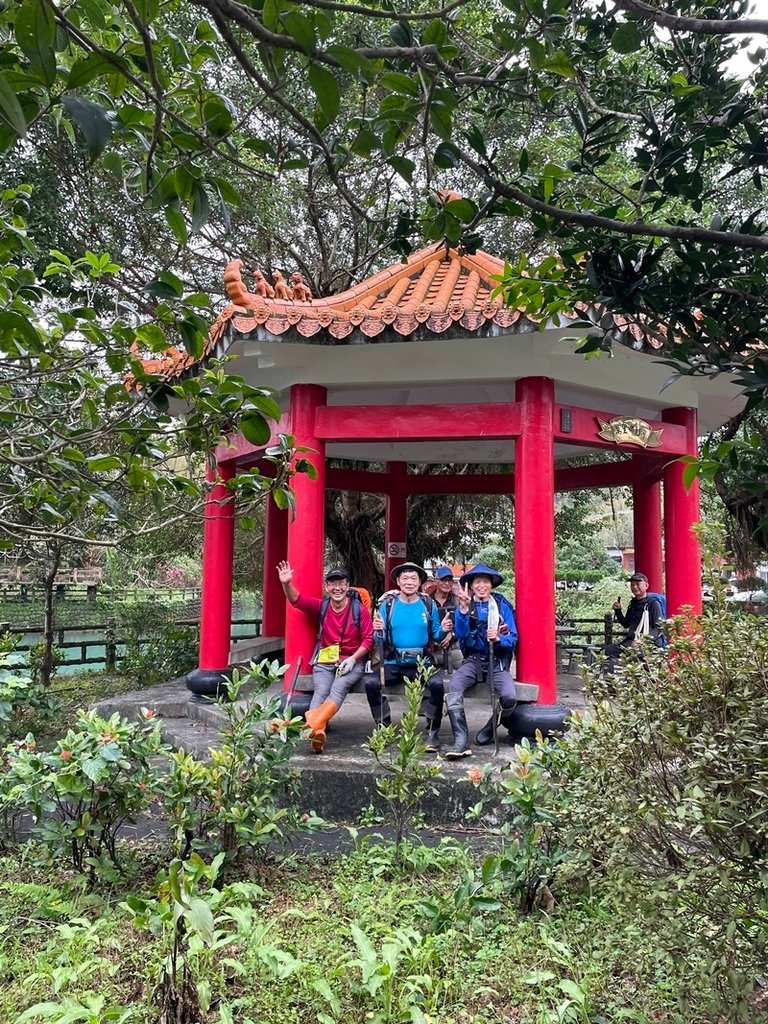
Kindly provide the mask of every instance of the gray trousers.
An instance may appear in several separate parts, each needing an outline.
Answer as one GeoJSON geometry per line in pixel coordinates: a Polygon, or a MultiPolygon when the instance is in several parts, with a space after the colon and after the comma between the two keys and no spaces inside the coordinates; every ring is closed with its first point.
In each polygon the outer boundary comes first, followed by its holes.
{"type": "Polygon", "coordinates": [[[310,705],[310,709],[318,707],[327,699],[332,700],[340,708],[351,689],[363,676],[366,663],[358,661],[350,672],[340,677],[336,676],[336,665],[326,665],[316,664],[313,668],[313,675],[314,691],[310,705]]]}
{"type": "MultiPolygon", "coordinates": [[[[474,685],[487,679],[488,669],[488,660],[469,656],[453,674],[449,682],[448,693],[460,696],[462,703],[465,691],[474,685]]],[[[509,672],[501,668],[499,662],[495,660],[494,667],[493,688],[496,695],[501,698],[516,700],[516,689],[514,680],[509,672]]]]}

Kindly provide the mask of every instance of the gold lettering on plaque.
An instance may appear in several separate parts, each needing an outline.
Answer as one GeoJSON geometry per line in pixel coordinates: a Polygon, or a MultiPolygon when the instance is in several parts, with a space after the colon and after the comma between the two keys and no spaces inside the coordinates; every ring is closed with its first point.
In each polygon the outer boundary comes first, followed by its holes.
{"type": "Polygon", "coordinates": [[[608,421],[604,421],[600,417],[596,417],[599,427],[598,436],[606,440],[619,444],[635,444],[644,448],[654,448],[661,445],[661,435],[664,428],[654,429],[644,420],[634,417],[615,417],[608,421]]]}

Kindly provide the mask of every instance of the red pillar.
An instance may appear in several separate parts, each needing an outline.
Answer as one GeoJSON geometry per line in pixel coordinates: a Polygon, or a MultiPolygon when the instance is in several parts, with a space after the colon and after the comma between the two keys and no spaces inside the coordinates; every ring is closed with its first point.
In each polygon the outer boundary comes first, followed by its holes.
{"type": "Polygon", "coordinates": [[[535,377],[518,380],[516,387],[516,398],[521,407],[521,433],[516,442],[515,457],[515,568],[516,616],[518,628],[517,679],[539,685],[539,703],[552,704],[557,701],[554,554],[554,463],[553,430],[554,384],[550,379],[535,377]]]}
{"type": "MultiPolygon", "coordinates": [[[[322,579],[324,544],[325,444],[315,436],[315,411],[326,403],[326,388],[311,384],[298,384],[291,387],[290,404],[291,433],[295,436],[296,444],[312,449],[303,456],[314,464],[318,477],[313,481],[305,474],[298,474],[291,479],[296,501],[296,512],[293,520],[288,523],[287,558],[294,570],[297,588],[304,595],[318,597],[322,595],[322,579]]],[[[286,609],[285,648],[286,663],[293,667],[302,656],[302,672],[306,672],[316,639],[316,627],[308,617],[290,606],[286,609]]],[[[288,688],[290,671],[284,678],[288,688]]]]}
{"type": "Polygon", "coordinates": [[[648,468],[638,461],[638,475],[633,484],[633,514],[635,565],[635,570],[645,573],[648,577],[650,591],[663,592],[662,532],[661,509],[661,487],[660,482],[644,475],[648,468]]]}
{"type": "Polygon", "coordinates": [[[287,557],[288,511],[279,509],[270,496],[267,500],[265,518],[264,557],[262,597],[262,616],[261,635],[267,637],[284,636],[286,619],[286,601],[277,573],[277,564],[287,557]]]}
{"type": "Polygon", "coordinates": [[[206,497],[204,517],[202,571],[201,620],[199,666],[201,672],[220,672],[228,668],[230,655],[235,505],[234,495],[225,484],[236,474],[233,465],[225,464],[215,468],[209,467],[206,474],[207,481],[213,484],[206,497]]]}
{"type": "Polygon", "coordinates": [[[385,523],[385,575],[384,586],[387,590],[390,585],[390,573],[393,568],[407,559],[407,552],[403,555],[402,550],[407,542],[407,503],[408,499],[407,482],[407,464],[403,462],[391,462],[387,463],[388,487],[386,498],[385,523]],[[391,553],[397,549],[402,549],[397,553],[391,553]]]}
{"type": "MultiPolygon", "coordinates": [[[[694,480],[689,489],[683,483],[685,464],[676,460],[666,466],[664,472],[664,528],[667,608],[670,615],[678,614],[684,606],[690,606],[696,615],[702,612],[701,577],[701,559],[698,539],[691,528],[700,518],[698,479],[694,480]]],[[[662,411],[662,421],[686,427],[688,454],[698,457],[697,416],[695,409],[685,408],[673,408],[662,411]]]]}

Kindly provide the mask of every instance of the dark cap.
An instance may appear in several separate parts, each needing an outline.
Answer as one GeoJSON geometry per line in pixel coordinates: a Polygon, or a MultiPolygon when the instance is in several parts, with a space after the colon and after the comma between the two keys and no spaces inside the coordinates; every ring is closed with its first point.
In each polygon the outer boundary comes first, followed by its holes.
{"type": "Polygon", "coordinates": [[[327,571],[324,578],[326,582],[334,580],[342,580],[349,579],[349,572],[345,569],[338,566],[327,571]]]}
{"type": "Polygon", "coordinates": [[[449,567],[445,566],[441,566],[434,572],[435,579],[441,580],[444,579],[453,579],[453,572],[449,567]]]}
{"type": "Polygon", "coordinates": [[[417,573],[422,584],[427,581],[427,572],[423,567],[411,562],[406,562],[392,568],[390,575],[390,579],[396,584],[401,573],[405,571],[412,571],[417,573]]]}
{"type": "Polygon", "coordinates": [[[634,572],[630,577],[629,582],[644,582],[648,583],[648,577],[644,573],[638,572],[634,572]]]}

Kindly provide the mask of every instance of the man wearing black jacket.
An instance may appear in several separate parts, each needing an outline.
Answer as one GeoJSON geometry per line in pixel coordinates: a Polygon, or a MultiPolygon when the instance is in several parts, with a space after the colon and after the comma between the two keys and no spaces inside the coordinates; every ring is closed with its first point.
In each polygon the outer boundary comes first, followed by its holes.
{"type": "Polygon", "coordinates": [[[614,619],[627,630],[626,636],[618,643],[609,644],[605,647],[606,667],[609,672],[613,671],[623,652],[634,649],[637,654],[642,657],[642,637],[647,636],[660,647],[661,634],[662,608],[657,598],[648,596],[648,577],[639,571],[630,576],[629,582],[632,595],[626,613],[622,612],[620,599],[613,603],[614,619]]]}

